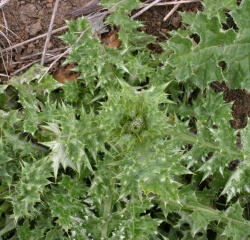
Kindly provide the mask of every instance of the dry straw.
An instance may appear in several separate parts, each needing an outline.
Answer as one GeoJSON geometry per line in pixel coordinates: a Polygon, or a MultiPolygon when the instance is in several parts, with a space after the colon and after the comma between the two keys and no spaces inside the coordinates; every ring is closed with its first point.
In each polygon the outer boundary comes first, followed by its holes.
{"type": "Polygon", "coordinates": [[[1,8],[11,0],[0,0],[0,8],[1,8]]]}

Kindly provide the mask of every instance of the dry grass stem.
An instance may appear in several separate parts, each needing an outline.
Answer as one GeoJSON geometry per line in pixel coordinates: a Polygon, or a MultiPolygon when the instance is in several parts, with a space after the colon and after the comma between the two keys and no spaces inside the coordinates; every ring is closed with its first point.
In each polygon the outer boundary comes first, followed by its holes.
{"type": "MultiPolygon", "coordinates": [[[[5,72],[8,77],[9,77],[8,74],[6,63],[4,59],[4,57],[3,52],[0,52],[1,57],[4,69],[5,72]]],[[[4,46],[4,44],[1,40],[0,43],[0,44],[4,46]]],[[[8,60],[8,54],[7,56],[7,62],[8,60]]],[[[1,34],[1,30],[0,32],[1,34]]]]}
{"type": "MultiPolygon", "coordinates": [[[[13,43],[9,40],[8,35],[9,32],[16,36],[18,36],[15,33],[8,28],[8,24],[4,13],[3,9],[2,9],[5,4],[8,3],[9,0],[7,1],[1,1],[0,6],[3,19],[4,23],[4,25],[1,25],[0,23],[0,27],[4,28],[5,30],[5,34],[4,32],[0,30],[0,35],[5,39],[9,46],[13,45],[11,44],[13,43]]],[[[8,53],[6,50],[6,55],[5,57],[4,51],[0,51],[2,52],[0,53],[3,64],[4,69],[7,76],[9,78],[7,67],[8,67],[10,61],[11,62],[12,60],[12,52],[11,50],[10,56],[10,58],[8,53]]],[[[2,47],[1,48],[0,46],[0,50],[3,46],[3,49],[5,49],[5,44],[2,40],[1,42],[2,47]]]]}
{"type": "Polygon", "coordinates": [[[9,78],[8,77],[10,76],[4,74],[0,74],[0,76],[5,77],[9,78]]]}
{"type": "MultiPolygon", "coordinates": [[[[181,1],[177,1],[179,2],[174,1],[159,3],[158,3],[154,6],[158,6],[173,5],[180,4],[191,3],[196,2],[200,2],[203,0],[185,0],[181,1]]],[[[145,4],[142,6],[146,6],[149,4],[145,4]]]]}
{"type": "MultiPolygon", "coordinates": [[[[65,50],[69,47],[61,47],[63,48],[58,48],[51,50],[50,50],[46,52],[46,56],[52,56],[52,54],[59,51],[65,50]]],[[[37,53],[36,53],[29,55],[21,57],[22,60],[26,60],[30,59],[34,57],[36,57],[43,54],[43,52],[39,52],[37,53]]]]}
{"type": "MultiPolygon", "coordinates": [[[[36,59],[38,60],[35,60],[27,64],[21,68],[17,69],[16,71],[11,74],[11,75],[15,75],[31,66],[35,63],[37,63],[41,61],[41,59],[36,59]]],[[[58,55],[54,56],[50,56],[46,57],[44,62],[47,63],[52,61],[58,57],[58,55]]]]}
{"type": "Polygon", "coordinates": [[[11,74],[14,75],[15,75],[22,71],[31,66],[35,63],[41,61],[39,60],[34,60],[36,61],[31,61],[33,62],[29,63],[26,65],[18,69],[11,74]]]}
{"type": "MultiPolygon", "coordinates": [[[[24,45],[34,41],[36,40],[47,36],[47,33],[43,33],[45,34],[42,34],[36,37],[32,38],[20,43],[16,44],[1,51],[1,52],[4,51],[8,51],[24,45]]],[[[68,29],[68,26],[64,26],[62,27],[61,27],[52,31],[51,34],[52,34],[68,29]]]]}
{"type": "Polygon", "coordinates": [[[170,16],[179,8],[181,4],[178,2],[178,4],[174,5],[174,6],[168,14],[164,17],[163,21],[167,21],[167,18],[168,20],[170,16]]]}
{"type": "Polygon", "coordinates": [[[53,11],[51,19],[50,24],[47,35],[44,47],[44,50],[42,55],[41,64],[42,65],[44,64],[46,53],[50,39],[52,32],[54,22],[56,14],[60,0],[56,0],[53,10],[53,11]]]}
{"type": "Polygon", "coordinates": [[[11,0],[1,0],[0,7],[1,8],[9,2],[11,0]]]}
{"type": "Polygon", "coordinates": [[[144,7],[139,11],[131,17],[133,19],[139,16],[152,7],[161,1],[162,0],[156,0],[146,6],[144,7]]]}

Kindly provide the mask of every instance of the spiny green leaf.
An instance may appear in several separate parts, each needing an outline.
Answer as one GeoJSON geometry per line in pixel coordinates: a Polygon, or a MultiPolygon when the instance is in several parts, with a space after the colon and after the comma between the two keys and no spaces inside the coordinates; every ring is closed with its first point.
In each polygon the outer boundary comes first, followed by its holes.
{"type": "Polygon", "coordinates": [[[242,216],[243,212],[243,208],[241,207],[239,202],[237,202],[227,209],[226,213],[226,217],[228,217],[232,219],[231,221],[229,220],[224,232],[223,231],[223,235],[227,236],[228,238],[231,237],[235,240],[240,239],[244,239],[250,236],[250,225],[242,216]]]}
{"type": "Polygon", "coordinates": [[[63,105],[65,119],[61,118],[61,121],[58,120],[58,123],[48,123],[48,125],[43,125],[42,127],[54,133],[55,135],[53,141],[47,142],[42,142],[43,145],[47,146],[52,150],[48,157],[51,160],[54,171],[54,176],[57,177],[58,170],[61,163],[64,169],[70,167],[75,170],[79,173],[85,168],[86,168],[93,172],[90,159],[86,152],[87,150],[96,161],[97,152],[102,148],[102,138],[101,133],[98,133],[94,128],[95,125],[93,113],[87,114],[82,108],[79,112],[80,116],[80,120],[77,120],[75,111],[69,106],[63,105]]]}
{"type": "MultiPolygon", "coordinates": [[[[229,86],[233,88],[244,88],[249,90],[249,59],[249,39],[247,38],[249,30],[248,24],[239,20],[243,16],[242,12],[247,15],[249,11],[249,1],[242,1],[241,7],[233,11],[235,4],[231,0],[228,9],[233,10],[230,14],[231,14],[235,20],[239,28],[238,34],[234,29],[225,30],[224,31],[220,22],[223,15],[226,15],[220,11],[226,7],[225,4],[218,8],[218,14],[206,15],[206,9],[204,13],[192,14],[183,14],[183,21],[190,24],[186,32],[181,30],[174,34],[167,44],[175,51],[167,62],[172,66],[175,66],[174,77],[179,81],[190,81],[203,90],[211,81],[227,81],[229,86]],[[192,47],[190,37],[185,37],[192,33],[198,34],[200,39],[196,46],[192,47]],[[226,62],[226,69],[222,71],[218,64],[221,60],[226,62]],[[219,15],[220,19],[217,18],[219,15]]],[[[211,8],[207,7],[208,10],[211,14],[211,8]]],[[[215,7],[214,0],[211,6],[215,7]]],[[[205,5],[210,5],[210,1],[209,4],[205,2],[205,5]]]]}
{"type": "Polygon", "coordinates": [[[4,140],[0,139],[0,171],[1,179],[3,183],[7,183],[9,187],[11,185],[13,176],[14,174],[18,169],[18,167],[14,160],[11,156],[10,157],[6,148],[5,150],[5,144],[3,144],[3,141],[4,140]]]}
{"type": "Polygon", "coordinates": [[[4,93],[5,89],[9,86],[7,85],[0,85],[0,94],[4,93]]]}
{"type": "Polygon", "coordinates": [[[63,188],[67,190],[72,197],[77,198],[82,197],[87,193],[87,189],[84,183],[83,183],[76,178],[77,179],[72,179],[71,177],[66,175],[62,175],[62,179],[60,183],[63,188]]]}
{"type": "Polygon", "coordinates": [[[246,33],[249,33],[250,26],[249,28],[248,20],[247,20],[250,13],[250,7],[249,5],[250,1],[248,0],[242,0],[242,2],[240,4],[239,8],[234,8],[233,11],[230,12],[230,14],[233,18],[237,26],[238,26],[240,35],[239,36],[240,40],[237,40],[241,42],[242,42],[243,38],[248,44],[250,39],[248,34],[246,33]]]}
{"type": "Polygon", "coordinates": [[[243,162],[241,162],[237,168],[232,174],[230,178],[227,182],[221,194],[221,195],[226,194],[227,194],[227,201],[229,202],[233,197],[242,192],[250,193],[250,187],[249,189],[250,183],[250,176],[249,172],[250,168],[250,160],[248,159],[247,159],[243,162]]]}
{"type": "Polygon", "coordinates": [[[245,154],[249,160],[250,151],[250,147],[249,149],[250,143],[250,120],[248,117],[248,123],[246,127],[240,131],[241,137],[242,138],[243,150],[245,153],[245,154]]]}
{"type": "Polygon", "coordinates": [[[240,207],[246,206],[249,193],[249,165],[250,153],[249,126],[239,132],[243,149],[236,147],[237,132],[229,127],[231,105],[224,102],[222,95],[212,91],[209,86],[212,81],[224,81],[228,87],[250,89],[249,84],[249,0],[242,0],[240,5],[232,0],[203,0],[203,12],[182,14],[184,28],[171,33],[172,37],[166,42],[161,44],[164,53],[156,56],[146,47],[156,39],[138,30],[144,24],[131,19],[131,10],[142,4],[139,0],[104,0],[99,3],[114,11],[106,19],[117,31],[121,45],[110,50],[99,38],[93,37],[90,29],[79,39],[82,30],[86,30],[88,23],[84,18],[68,22],[70,32],[61,37],[65,42],[73,46],[65,63],[75,62],[74,71],[79,71],[78,79],[63,86],[48,75],[40,79],[47,69],[37,65],[21,75],[13,77],[8,83],[10,87],[0,85],[0,193],[1,211],[5,211],[0,217],[0,236],[5,238],[36,239],[98,239],[133,239],[137,240],[184,239],[203,240],[216,233],[218,239],[238,240],[249,236],[248,210],[240,207]],[[234,171],[229,167],[233,160],[240,162],[234,171]],[[57,182],[52,185],[49,180],[53,179],[50,172],[54,172],[57,182]],[[12,213],[17,225],[9,217],[12,213]]]}
{"type": "Polygon", "coordinates": [[[199,124],[206,124],[211,127],[212,127],[215,123],[217,127],[220,127],[220,125],[224,124],[228,125],[230,119],[231,121],[232,117],[230,112],[232,105],[231,103],[226,103],[223,99],[223,95],[221,94],[216,93],[210,89],[208,88],[206,92],[206,96],[202,95],[204,94],[199,94],[198,98],[197,99],[193,101],[193,107],[194,113],[198,121],[203,121],[199,124]]]}
{"type": "MultiPolygon", "coordinates": [[[[36,64],[30,68],[23,74],[19,76],[16,76],[11,79],[9,83],[17,89],[19,90],[19,94],[22,95],[22,93],[27,93],[27,90],[31,90],[33,94],[36,92],[40,93],[41,92],[48,93],[61,86],[62,86],[62,84],[54,80],[51,75],[46,75],[46,76],[42,78],[40,82],[33,80],[40,80],[44,73],[46,72],[47,68],[36,64]]],[[[29,97],[24,95],[23,97],[29,97]]]]}
{"type": "Polygon", "coordinates": [[[47,196],[48,198],[48,203],[53,217],[57,217],[58,219],[56,222],[67,232],[68,230],[72,228],[73,224],[72,218],[77,217],[80,212],[84,211],[82,203],[78,200],[74,198],[68,193],[59,188],[53,192],[53,187],[51,195],[47,196]]]}
{"type": "MultiPolygon", "coordinates": [[[[195,17],[194,21],[190,27],[191,31],[197,33],[200,37],[200,41],[196,47],[192,47],[192,43],[190,38],[183,37],[177,33],[168,41],[168,45],[174,49],[175,53],[171,55],[169,61],[169,65],[176,66],[176,70],[174,73],[175,78],[179,81],[183,81],[190,78],[190,81],[203,90],[211,81],[220,81],[224,80],[221,69],[217,65],[221,51],[223,51],[224,46],[228,45],[233,43],[236,38],[236,33],[232,30],[225,31],[221,31],[221,26],[217,18],[208,19],[208,17],[203,13],[198,13],[195,17]],[[182,49],[186,49],[183,53],[182,49]]],[[[185,13],[183,16],[183,20],[185,23],[185,13]]]]}
{"type": "Polygon", "coordinates": [[[72,103],[73,102],[77,102],[79,99],[80,92],[80,88],[78,82],[76,81],[71,82],[67,81],[66,81],[63,87],[64,92],[66,100],[67,100],[72,103]]]}
{"type": "Polygon", "coordinates": [[[243,0],[238,8],[234,10],[230,13],[239,29],[238,32],[237,38],[234,45],[230,45],[225,48],[225,52],[223,56],[223,59],[226,63],[225,76],[228,81],[228,86],[231,88],[243,88],[250,91],[249,71],[250,71],[249,63],[250,59],[250,28],[247,20],[247,16],[249,16],[250,12],[250,0],[243,0]]]}
{"type": "Polygon", "coordinates": [[[52,229],[46,233],[46,237],[45,240],[61,240],[66,239],[64,235],[64,231],[58,228],[54,228],[52,229]]]}
{"type": "Polygon", "coordinates": [[[51,152],[49,156],[49,160],[52,162],[52,166],[54,173],[55,178],[57,178],[57,175],[60,164],[62,164],[63,168],[65,169],[68,167],[72,167],[70,168],[75,169],[75,167],[66,152],[65,144],[61,142],[55,141],[51,141],[53,142],[43,142],[43,145],[48,146],[51,150],[51,152]]]}
{"type": "MultiPolygon", "coordinates": [[[[25,220],[22,226],[18,226],[17,229],[17,231],[19,239],[24,240],[28,239],[30,240],[43,239],[45,233],[47,229],[46,226],[36,226],[36,227],[32,229],[32,228],[28,221],[26,220],[25,220]]],[[[58,238],[57,240],[59,240],[58,238]]],[[[47,220],[48,222],[48,219],[47,220]]]]}
{"type": "Polygon", "coordinates": [[[199,210],[194,210],[191,216],[193,220],[192,230],[192,234],[194,235],[198,232],[202,230],[206,230],[208,226],[208,224],[212,221],[220,219],[218,217],[212,213],[203,211],[203,212],[199,210]]]}
{"type": "Polygon", "coordinates": [[[18,90],[19,97],[19,101],[22,105],[23,109],[23,118],[25,119],[24,124],[24,131],[34,134],[37,129],[37,125],[39,124],[38,115],[42,110],[43,106],[43,101],[41,100],[47,99],[47,95],[56,89],[63,85],[62,84],[54,80],[52,76],[48,75],[42,78],[39,84],[37,80],[38,80],[42,77],[45,72],[47,68],[37,65],[35,65],[22,75],[13,77],[9,82],[10,84],[18,90]]]}
{"type": "Polygon", "coordinates": [[[46,185],[50,184],[50,182],[47,178],[51,177],[50,169],[48,167],[48,162],[45,158],[38,160],[36,160],[32,163],[23,162],[22,170],[20,180],[15,186],[15,191],[10,198],[13,205],[14,217],[17,221],[20,217],[28,216],[35,211],[34,204],[35,204],[41,201],[41,195],[44,192],[46,185]]]}
{"type": "Polygon", "coordinates": [[[150,201],[150,199],[138,199],[132,197],[132,199],[128,201],[126,208],[122,210],[122,215],[113,214],[116,221],[119,221],[124,223],[115,227],[118,228],[114,230],[110,239],[114,240],[121,236],[124,239],[132,239],[139,240],[148,239],[151,234],[155,232],[158,226],[161,222],[160,220],[151,218],[150,214],[146,214],[148,210],[154,206],[150,201]]]}
{"type": "Polygon", "coordinates": [[[0,111],[0,126],[1,130],[5,128],[9,128],[7,127],[13,128],[13,124],[19,122],[20,120],[18,116],[18,111],[14,110],[8,112],[1,110],[0,111]]]}
{"type": "Polygon", "coordinates": [[[215,16],[219,19],[221,23],[226,22],[226,18],[225,11],[231,10],[236,8],[236,1],[232,0],[226,0],[222,1],[218,0],[204,0],[202,3],[204,7],[204,11],[208,16],[210,18],[215,16]]]}
{"type": "Polygon", "coordinates": [[[250,185],[249,171],[250,167],[250,153],[249,149],[250,141],[250,134],[249,127],[250,129],[250,124],[248,123],[247,127],[241,130],[241,140],[243,145],[244,157],[237,168],[232,174],[231,176],[228,180],[221,194],[227,194],[227,201],[229,202],[232,198],[233,197],[242,192],[246,192],[249,193],[250,191],[249,187],[250,185]]]}
{"type": "Polygon", "coordinates": [[[163,91],[167,85],[163,85],[158,87],[153,86],[147,90],[138,91],[127,85],[122,83],[122,90],[108,93],[109,98],[107,102],[103,104],[103,108],[100,117],[100,124],[105,133],[110,140],[117,143],[121,147],[125,146],[133,148],[133,145],[139,144],[145,140],[146,142],[156,137],[163,128],[164,130],[165,120],[165,113],[158,108],[161,103],[166,103],[170,102],[163,91]],[[134,121],[140,121],[141,126],[139,132],[134,132],[131,127],[134,123],[134,121]]]}

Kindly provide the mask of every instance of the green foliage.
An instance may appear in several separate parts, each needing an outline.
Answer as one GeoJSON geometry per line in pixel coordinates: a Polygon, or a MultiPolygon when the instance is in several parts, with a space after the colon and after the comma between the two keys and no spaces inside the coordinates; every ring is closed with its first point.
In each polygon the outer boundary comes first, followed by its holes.
{"type": "Polygon", "coordinates": [[[34,204],[41,201],[40,195],[43,193],[45,186],[50,184],[50,181],[48,179],[51,175],[47,161],[48,160],[42,159],[41,160],[34,162],[30,164],[25,162],[22,163],[21,175],[18,183],[14,185],[16,191],[10,197],[13,207],[14,216],[15,220],[26,215],[31,215],[32,217],[32,212],[36,211],[34,207],[34,204]]]}
{"type": "MultiPolygon", "coordinates": [[[[233,18],[239,30],[237,32],[232,28],[225,30],[223,28],[220,19],[214,14],[205,14],[206,12],[199,12],[196,14],[182,14],[183,21],[190,25],[188,31],[179,31],[175,32],[170,40],[166,44],[175,51],[167,61],[167,63],[176,68],[173,72],[173,77],[179,81],[189,82],[204,90],[209,83],[213,81],[226,81],[229,87],[234,88],[244,88],[250,91],[249,80],[249,26],[243,19],[244,14],[249,15],[249,5],[248,1],[242,1],[241,6],[229,13],[233,18]],[[187,32],[190,37],[192,33],[198,35],[200,39],[198,44],[194,43],[191,38],[186,37],[187,32]],[[225,61],[226,66],[224,70],[219,65],[220,61],[225,61]]],[[[221,11],[221,8],[215,3],[218,1],[209,2],[207,11],[210,13],[215,8],[221,11]]]]}
{"type": "Polygon", "coordinates": [[[80,73],[75,81],[62,84],[57,82],[48,74],[44,75],[46,68],[36,65],[21,75],[13,77],[6,85],[0,85],[0,239],[37,239],[54,240],[68,239],[87,240],[130,239],[137,240],[196,239],[239,240],[248,239],[250,235],[249,211],[250,161],[250,125],[240,130],[234,130],[230,126],[232,103],[225,103],[222,94],[215,93],[209,83],[223,80],[229,87],[250,90],[249,68],[250,30],[248,22],[250,0],[242,0],[239,6],[233,0],[213,1],[203,0],[204,11],[196,13],[181,13],[186,29],[175,31],[167,42],[161,43],[163,52],[156,56],[146,47],[156,39],[138,30],[143,24],[130,18],[131,11],[140,5],[139,1],[101,0],[102,6],[114,10],[105,21],[117,28],[121,46],[111,49],[92,36],[87,20],[83,18],[73,21],[68,21],[69,31],[60,38],[73,47],[65,63],[77,63],[74,70],[80,73]],[[236,145],[237,135],[240,136],[242,148],[236,145]],[[229,167],[233,161],[239,162],[234,170],[229,167]],[[80,39],[81,31],[86,31],[80,39]]]}

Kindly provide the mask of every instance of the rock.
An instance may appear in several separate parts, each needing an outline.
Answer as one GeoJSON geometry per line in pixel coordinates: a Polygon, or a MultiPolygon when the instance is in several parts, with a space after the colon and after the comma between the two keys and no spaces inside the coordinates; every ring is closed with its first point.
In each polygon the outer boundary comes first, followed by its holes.
{"type": "Polygon", "coordinates": [[[29,45],[28,43],[28,48],[34,48],[36,46],[32,43],[30,43],[29,45]]]}
{"type": "Polygon", "coordinates": [[[47,3],[46,6],[48,8],[52,8],[53,7],[52,3],[47,3]]]}
{"type": "Polygon", "coordinates": [[[35,36],[38,32],[42,30],[42,27],[39,19],[38,22],[29,26],[26,27],[26,32],[29,33],[30,36],[35,36]]]}
{"type": "Polygon", "coordinates": [[[33,4],[26,4],[25,6],[21,6],[19,10],[21,16],[24,15],[30,18],[32,17],[35,18],[37,17],[37,9],[35,5],[33,4]]]}
{"type": "Polygon", "coordinates": [[[162,33],[166,34],[167,33],[167,29],[162,28],[161,31],[162,33]]]}
{"type": "Polygon", "coordinates": [[[53,44],[54,43],[50,42],[48,44],[48,49],[52,49],[53,48],[53,44]]]}
{"type": "Polygon", "coordinates": [[[37,10],[36,6],[32,4],[25,4],[27,5],[22,5],[19,10],[20,16],[21,21],[25,24],[23,25],[27,25],[31,24],[32,20],[32,18],[37,18],[38,11],[37,10]]]}
{"type": "Polygon", "coordinates": [[[160,27],[161,26],[161,22],[156,22],[156,26],[160,27]]]}
{"type": "Polygon", "coordinates": [[[176,30],[180,25],[181,17],[178,13],[177,15],[175,15],[172,19],[171,23],[174,27],[176,30]]]}
{"type": "Polygon", "coordinates": [[[169,26],[168,22],[163,22],[162,24],[162,28],[166,28],[166,30],[169,26]]]}

